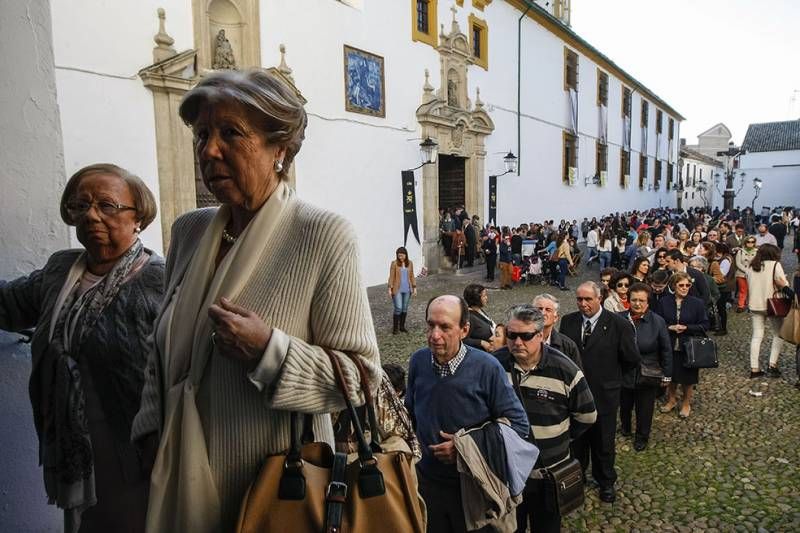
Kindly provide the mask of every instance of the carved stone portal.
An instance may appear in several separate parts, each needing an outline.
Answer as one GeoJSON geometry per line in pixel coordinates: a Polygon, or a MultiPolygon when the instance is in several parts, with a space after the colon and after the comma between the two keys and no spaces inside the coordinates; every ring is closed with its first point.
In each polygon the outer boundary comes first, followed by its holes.
{"type": "MultiPolygon", "coordinates": [[[[450,33],[445,36],[443,26],[439,45],[441,86],[437,92],[428,81],[429,73],[425,71],[422,104],[416,111],[417,119],[421,127],[422,138],[430,137],[438,142],[440,153],[465,158],[465,208],[470,215],[477,214],[485,219],[484,191],[486,187],[484,180],[485,139],[494,129],[494,123],[483,108],[478,89],[474,109],[468,95],[467,67],[473,63],[468,37],[461,32],[454,17],[450,33]]],[[[439,165],[427,165],[422,168],[423,198],[423,253],[428,271],[437,272],[441,265],[441,248],[437,243],[439,236],[439,165]]]]}

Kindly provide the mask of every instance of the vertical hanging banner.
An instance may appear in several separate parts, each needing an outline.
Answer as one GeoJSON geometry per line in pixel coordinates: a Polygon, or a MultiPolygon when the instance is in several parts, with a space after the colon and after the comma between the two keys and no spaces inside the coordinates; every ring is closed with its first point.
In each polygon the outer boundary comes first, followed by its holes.
{"type": "Polygon", "coordinates": [[[407,170],[401,172],[402,185],[404,224],[403,235],[404,233],[404,246],[406,246],[409,226],[410,227],[418,243],[421,244],[418,232],[418,223],[416,210],[415,187],[415,179],[413,171],[407,170]]]}
{"type": "Polygon", "coordinates": [[[497,201],[497,176],[491,175],[489,177],[489,211],[488,220],[492,225],[496,225],[497,201]]]}

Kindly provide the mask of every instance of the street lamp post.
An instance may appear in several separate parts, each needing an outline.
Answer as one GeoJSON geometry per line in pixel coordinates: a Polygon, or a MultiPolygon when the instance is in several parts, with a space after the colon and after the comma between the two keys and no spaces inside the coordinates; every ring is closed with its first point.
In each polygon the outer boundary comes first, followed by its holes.
{"type": "MultiPolygon", "coordinates": [[[[723,193],[724,201],[723,208],[727,210],[733,209],[734,205],[734,199],[741,190],[744,184],[744,172],[740,173],[742,177],[742,183],[738,191],[734,191],[734,185],[735,171],[738,165],[738,159],[745,151],[740,147],[736,147],[731,140],[727,151],[718,151],[717,156],[726,156],[725,165],[725,174],[726,182],[724,194],[723,193]]],[[[718,181],[720,174],[716,173],[715,177],[718,181]]]]}
{"type": "Polygon", "coordinates": [[[763,185],[763,181],[757,177],[753,179],[753,186],[755,194],[751,203],[751,210],[754,214],[754,205],[756,200],[760,194],[761,189],[763,185]]]}
{"type": "Polygon", "coordinates": [[[504,157],[503,159],[505,170],[503,173],[489,176],[490,196],[491,201],[492,189],[492,185],[493,181],[495,185],[494,197],[495,211],[495,218],[497,218],[497,190],[496,181],[498,177],[503,176],[507,174],[516,172],[517,169],[518,159],[510,150],[504,157]]]}

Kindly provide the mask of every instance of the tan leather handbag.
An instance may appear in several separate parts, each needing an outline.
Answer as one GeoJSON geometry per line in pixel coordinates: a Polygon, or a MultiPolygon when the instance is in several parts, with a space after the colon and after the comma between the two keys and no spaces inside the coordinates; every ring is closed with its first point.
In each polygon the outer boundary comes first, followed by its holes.
{"type": "MultiPolygon", "coordinates": [[[[383,453],[377,440],[379,431],[370,431],[372,442],[367,443],[355,409],[349,399],[340,364],[337,355],[327,350],[338,385],[344,397],[358,440],[358,460],[346,465],[346,454],[333,452],[326,443],[311,442],[310,423],[301,424],[301,415],[293,412],[291,427],[291,447],[287,454],[268,456],[257,478],[248,490],[243,501],[236,531],[240,533],[292,532],[297,533],[363,533],[381,531],[424,533],[426,529],[425,506],[417,491],[417,481],[411,455],[403,452],[383,453]]],[[[375,420],[374,406],[363,367],[357,364],[361,373],[361,387],[366,399],[371,425],[375,420]]]]}

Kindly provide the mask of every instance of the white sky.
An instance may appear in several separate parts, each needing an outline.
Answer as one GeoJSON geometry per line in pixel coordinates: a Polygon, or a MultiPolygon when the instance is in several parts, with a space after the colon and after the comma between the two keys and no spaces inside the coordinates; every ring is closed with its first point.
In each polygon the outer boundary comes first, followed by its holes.
{"type": "Polygon", "coordinates": [[[800,119],[800,0],[572,0],[572,29],[687,118],[681,123],[680,136],[695,145],[697,135],[720,121],[728,126],[737,145],[741,143],[749,123],[800,119]]]}

